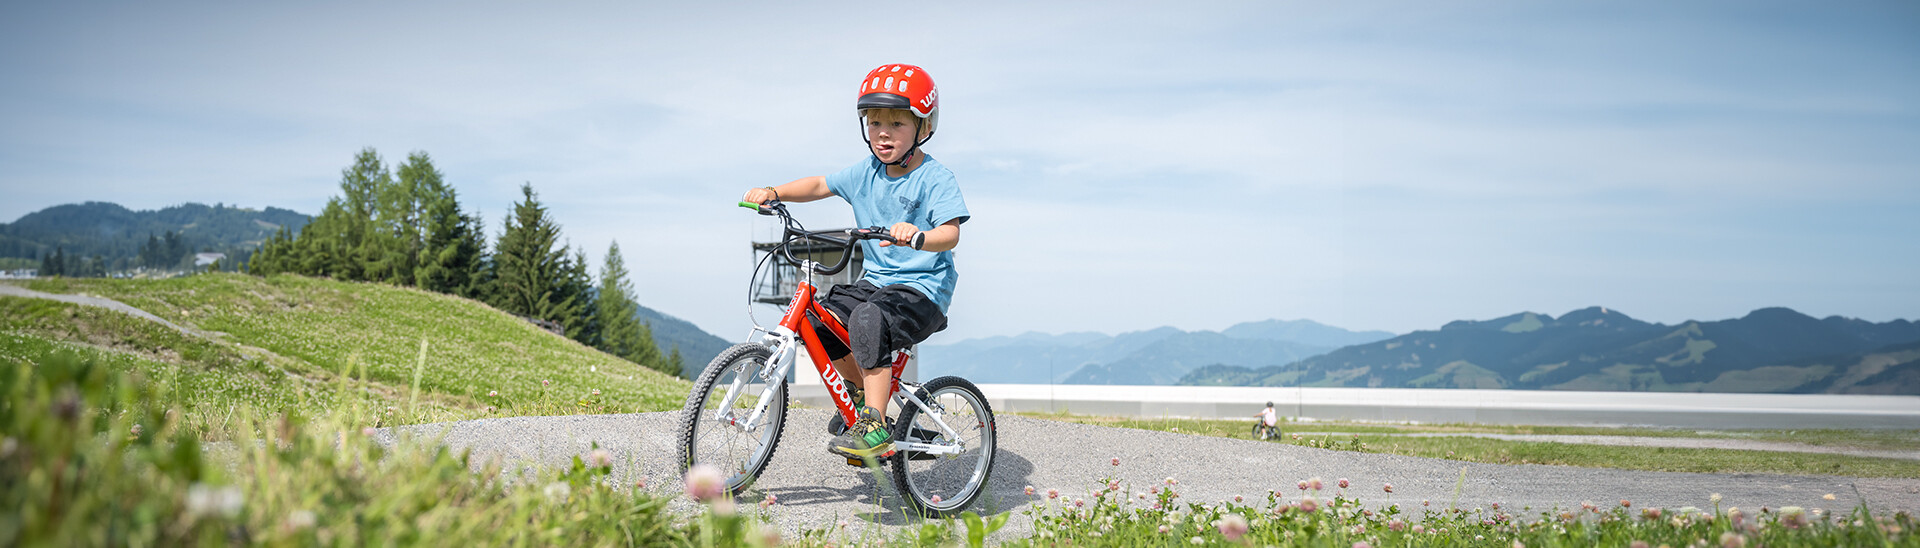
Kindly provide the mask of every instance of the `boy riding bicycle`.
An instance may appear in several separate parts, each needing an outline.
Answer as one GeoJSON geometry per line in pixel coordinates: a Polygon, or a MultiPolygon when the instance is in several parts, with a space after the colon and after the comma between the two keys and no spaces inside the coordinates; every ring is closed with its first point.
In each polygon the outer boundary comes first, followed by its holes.
{"type": "Polygon", "coordinates": [[[894,443],[885,419],[892,379],[888,354],[921,342],[946,327],[946,314],[957,279],[951,251],[959,241],[959,226],[970,218],[955,176],[920,148],[934,135],[939,119],[938,93],[930,76],[918,66],[896,64],[877,67],[862,80],[856,106],[871,157],[834,174],[801,178],[775,187],[751,188],[742,200],[760,204],[773,200],[804,203],[838,195],[852,206],[857,226],[882,226],[898,242],[910,242],[912,249],[882,241],[862,241],[865,275],[856,283],[832,287],[821,302],[846,327],[851,348],[842,345],[818,323],[814,324],[836,371],[849,382],[849,393],[860,406],[857,420],[832,441],[828,451],[851,459],[892,453],[894,443]]]}

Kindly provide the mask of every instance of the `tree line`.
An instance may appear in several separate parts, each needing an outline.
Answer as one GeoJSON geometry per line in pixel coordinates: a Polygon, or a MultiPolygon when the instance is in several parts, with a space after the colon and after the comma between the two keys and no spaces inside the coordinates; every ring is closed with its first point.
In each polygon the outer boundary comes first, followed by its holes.
{"type": "Polygon", "coordinates": [[[521,185],[522,199],[514,203],[491,247],[487,242],[482,219],[461,209],[457,193],[425,152],[414,152],[395,168],[389,169],[374,148],[366,148],[341,172],[341,195],[330,198],[322,212],[298,232],[283,228],[266,241],[248,262],[248,272],[262,276],[285,273],[407,286],[474,299],[513,314],[551,326],[564,336],[650,368],[679,376],[683,360],[676,348],[664,355],[654,342],[649,328],[635,316],[638,307],[617,242],[610,244],[597,284],[589,274],[585,252],[562,241],[560,228],[529,184],[521,185]]]}

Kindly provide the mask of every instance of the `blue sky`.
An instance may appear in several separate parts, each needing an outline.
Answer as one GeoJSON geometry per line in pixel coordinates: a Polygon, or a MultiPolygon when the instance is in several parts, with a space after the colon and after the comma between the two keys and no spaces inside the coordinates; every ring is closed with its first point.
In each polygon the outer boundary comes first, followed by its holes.
{"type": "MultiPolygon", "coordinates": [[[[728,338],[743,336],[749,239],[765,226],[731,204],[744,189],[834,171],[865,156],[851,112],[856,80],[874,65],[901,61],[923,65],[942,87],[943,127],[928,149],[956,172],[973,213],[957,256],[961,276],[946,340],[1027,332],[1217,329],[1248,320],[1307,318],[1348,328],[1402,332],[1523,311],[1557,314],[1596,304],[1656,322],[1730,318],[1767,305],[1881,321],[1920,316],[1920,4],[1769,2],[1017,3],[911,6],[877,16],[856,5],[587,3],[564,5],[445,3],[183,3],[7,3],[0,20],[0,221],[60,203],[103,199],[143,210],[191,201],[318,212],[356,151],[374,146],[391,162],[425,150],[495,233],[521,182],[531,182],[573,243],[597,261],[618,239],[646,303],[728,338]]],[[[802,207],[812,226],[850,224],[847,207],[832,200],[802,207]]]]}

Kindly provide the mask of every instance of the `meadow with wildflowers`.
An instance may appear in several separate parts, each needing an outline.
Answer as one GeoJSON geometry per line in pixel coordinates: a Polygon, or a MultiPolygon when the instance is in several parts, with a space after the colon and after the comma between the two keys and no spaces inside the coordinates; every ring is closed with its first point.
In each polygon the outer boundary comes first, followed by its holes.
{"type": "Polygon", "coordinates": [[[375,394],[382,403],[375,418],[378,426],[506,416],[644,412],[677,409],[684,399],[689,384],[554,335],[476,301],[408,288],[286,275],[259,277],[234,274],[211,274],[159,280],[39,279],[26,284],[33,291],[93,295],[117,300],[207,335],[191,337],[134,317],[90,307],[26,298],[0,297],[0,354],[25,360],[54,347],[117,355],[106,359],[200,383],[200,389],[182,392],[180,404],[200,416],[226,415],[246,407],[273,412],[292,407],[314,415],[336,406],[331,381],[346,373],[356,378],[356,389],[375,394]]]}
{"type": "Polygon", "coordinates": [[[1720,507],[1719,495],[1710,495],[1701,507],[1637,508],[1628,500],[1602,504],[1588,503],[1579,508],[1541,510],[1504,508],[1496,502],[1489,508],[1464,508],[1428,502],[1417,508],[1363,506],[1359,492],[1369,489],[1392,494],[1393,484],[1361,487],[1346,480],[1299,479],[1296,493],[1274,489],[1261,496],[1223,501],[1182,502],[1180,480],[1170,477],[1150,485],[1133,485],[1111,477],[1093,482],[1086,496],[1028,487],[1027,493],[1042,503],[1030,510],[1036,526],[1031,537],[1006,543],[1010,546],[1316,546],[1350,548],[1399,546],[1574,547],[1597,546],[1649,547],[1842,546],[1920,546],[1920,537],[1912,533],[1917,523],[1909,512],[1877,516],[1864,507],[1849,510],[1795,507],[1749,509],[1720,507]]]}

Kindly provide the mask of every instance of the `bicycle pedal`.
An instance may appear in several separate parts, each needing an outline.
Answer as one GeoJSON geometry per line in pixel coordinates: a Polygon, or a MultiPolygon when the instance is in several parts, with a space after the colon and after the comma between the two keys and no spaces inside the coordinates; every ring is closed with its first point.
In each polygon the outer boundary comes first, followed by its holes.
{"type": "Polygon", "coordinates": [[[862,459],[854,458],[845,458],[846,464],[851,466],[864,468],[865,465],[862,459]]]}

